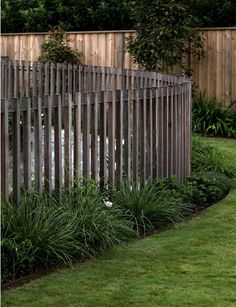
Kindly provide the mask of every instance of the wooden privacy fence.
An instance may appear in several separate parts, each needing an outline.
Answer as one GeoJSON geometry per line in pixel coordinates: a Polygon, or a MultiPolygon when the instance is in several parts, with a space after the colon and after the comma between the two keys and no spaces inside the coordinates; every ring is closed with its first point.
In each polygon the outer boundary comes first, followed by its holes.
{"type": "MultiPolygon", "coordinates": [[[[224,100],[228,107],[236,98],[236,26],[229,28],[214,28],[200,29],[205,41],[205,48],[208,54],[206,58],[199,60],[197,56],[188,57],[186,64],[193,69],[193,80],[201,92],[205,91],[208,98],[214,97],[224,100]]],[[[135,35],[135,31],[130,31],[125,31],[75,32],[69,32],[70,46],[83,54],[83,63],[87,65],[94,66],[114,67],[124,69],[139,68],[133,63],[131,55],[126,51],[125,44],[127,39],[135,35]]],[[[48,33],[16,33],[12,34],[2,34],[1,39],[2,44],[1,46],[2,56],[7,56],[13,60],[25,60],[36,61],[41,53],[40,46],[45,40],[48,33]]]]}
{"type": "MultiPolygon", "coordinates": [[[[22,187],[28,190],[35,190],[40,194],[45,190],[49,192],[55,190],[59,192],[63,186],[68,187],[74,186],[82,178],[92,178],[100,183],[103,187],[108,185],[113,186],[117,180],[132,179],[144,185],[148,178],[165,178],[175,174],[182,182],[190,172],[191,134],[191,83],[186,80],[182,80],[181,84],[173,82],[166,85],[143,87],[136,88],[105,90],[98,88],[94,91],[70,91],[68,86],[64,93],[45,93],[33,95],[30,89],[27,96],[24,88],[24,96],[20,90],[15,97],[13,92],[1,98],[1,199],[6,201],[11,193],[15,202],[19,201],[22,187]]],[[[45,85],[50,84],[53,89],[57,88],[56,78],[51,84],[47,79],[46,83],[42,80],[45,85]]],[[[91,81],[95,75],[91,74],[91,81]]]]}

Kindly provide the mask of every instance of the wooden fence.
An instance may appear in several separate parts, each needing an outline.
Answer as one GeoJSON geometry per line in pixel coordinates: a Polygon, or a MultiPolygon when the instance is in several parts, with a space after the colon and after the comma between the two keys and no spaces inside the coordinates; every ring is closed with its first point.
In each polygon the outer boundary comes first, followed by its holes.
{"type": "MultiPolygon", "coordinates": [[[[45,190],[49,192],[55,190],[59,192],[63,186],[69,187],[77,183],[80,178],[92,178],[100,183],[101,187],[107,185],[113,186],[117,180],[128,179],[133,179],[144,185],[148,178],[165,177],[176,175],[180,181],[184,181],[190,171],[191,135],[191,82],[184,79],[158,74],[135,72],[133,88],[126,87],[132,78],[127,77],[127,70],[121,77],[121,82],[124,86],[118,89],[118,83],[113,83],[113,88],[106,87],[103,83],[95,80],[106,80],[106,72],[104,78],[98,78],[99,73],[91,67],[74,67],[62,65],[49,69],[48,65],[43,65],[42,69],[35,72],[34,67],[20,68],[16,78],[10,79],[11,69],[15,72],[14,66],[18,63],[12,63],[7,66],[10,70],[3,69],[3,91],[1,101],[1,199],[6,200],[11,194],[15,201],[19,201],[22,187],[35,190],[40,193],[45,190]],[[96,85],[89,87],[84,86],[82,81],[96,85]],[[12,80],[11,87],[4,86],[12,80]],[[48,76],[44,71],[49,71],[48,76]],[[63,76],[63,71],[68,73],[63,76]],[[91,70],[90,74],[86,73],[91,70]]],[[[120,71],[114,69],[112,75],[112,79],[119,75],[120,71]]]]}
{"type": "MultiPolygon", "coordinates": [[[[201,29],[202,33],[205,39],[205,48],[209,55],[204,59],[199,61],[197,57],[188,57],[188,63],[193,70],[193,80],[196,84],[201,92],[205,91],[208,98],[213,97],[224,100],[228,107],[236,98],[236,28],[213,28],[211,29],[201,29]]],[[[136,34],[134,31],[105,31],[101,32],[69,32],[70,44],[72,48],[82,53],[84,64],[92,66],[98,66],[122,68],[128,69],[137,68],[133,63],[130,54],[126,52],[125,47],[126,39],[136,34]]],[[[1,41],[2,56],[7,56],[14,60],[23,60],[36,61],[40,54],[40,46],[44,41],[46,37],[47,33],[24,33],[22,34],[2,34],[1,41]]]]}

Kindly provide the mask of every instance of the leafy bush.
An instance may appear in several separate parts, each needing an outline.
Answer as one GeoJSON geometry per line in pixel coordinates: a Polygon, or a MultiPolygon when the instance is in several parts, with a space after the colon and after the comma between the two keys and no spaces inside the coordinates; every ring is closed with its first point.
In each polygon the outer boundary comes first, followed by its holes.
{"type": "Polygon", "coordinates": [[[223,152],[214,146],[211,145],[206,142],[200,138],[195,136],[193,137],[192,146],[192,172],[212,171],[220,173],[232,178],[236,176],[236,166],[234,165],[226,159],[223,152]]]}
{"type": "Polygon", "coordinates": [[[141,188],[136,184],[126,182],[121,184],[118,191],[114,194],[113,199],[115,205],[123,210],[128,219],[132,221],[133,227],[136,231],[137,235],[146,234],[152,232],[156,229],[158,229],[168,223],[173,223],[182,220],[185,215],[191,213],[190,205],[183,202],[181,197],[174,191],[169,190],[162,184],[150,182],[145,187],[141,188]]]}
{"type": "Polygon", "coordinates": [[[193,131],[200,134],[212,136],[232,137],[236,137],[236,115],[227,108],[223,107],[221,102],[218,101],[214,98],[208,100],[203,95],[199,95],[201,96],[196,96],[194,101],[193,108],[193,117],[192,115],[193,123],[193,131]]]}
{"type": "Polygon", "coordinates": [[[80,58],[80,54],[77,52],[71,49],[68,45],[69,41],[68,36],[62,29],[58,27],[54,27],[49,33],[49,36],[47,40],[41,45],[42,53],[40,57],[39,56],[39,61],[44,63],[49,62],[57,63],[74,64],[79,64],[81,63],[80,58]]]}
{"type": "Polygon", "coordinates": [[[203,207],[209,206],[209,205],[217,202],[223,198],[229,191],[231,186],[231,180],[227,177],[225,175],[214,172],[204,172],[200,173],[194,173],[190,175],[187,179],[187,186],[191,188],[192,192],[191,201],[193,203],[197,210],[201,209],[203,207]]]}

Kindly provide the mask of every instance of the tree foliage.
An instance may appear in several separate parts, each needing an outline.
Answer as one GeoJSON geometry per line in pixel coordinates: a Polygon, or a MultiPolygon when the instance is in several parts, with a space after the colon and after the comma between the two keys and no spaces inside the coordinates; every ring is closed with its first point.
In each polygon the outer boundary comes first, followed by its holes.
{"type": "Polygon", "coordinates": [[[137,32],[136,37],[130,39],[127,44],[128,50],[132,55],[135,62],[139,64],[147,70],[164,70],[165,66],[181,65],[181,66],[185,73],[189,73],[187,66],[182,62],[183,54],[196,54],[200,57],[204,55],[203,45],[203,41],[197,30],[192,28],[192,16],[188,11],[188,7],[176,0],[170,0],[167,2],[164,0],[152,0],[148,2],[144,0],[140,1],[136,0],[133,15],[137,32]]]}
{"type": "Polygon", "coordinates": [[[42,63],[49,62],[58,63],[75,64],[79,64],[80,62],[80,54],[77,52],[73,50],[68,46],[69,40],[67,35],[62,29],[58,27],[54,27],[49,33],[49,36],[47,40],[41,45],[42,53],[40,57],[39,56],[39,61],[44,62],[42,63]]]}
{"type": "Polygon", "coordinates": [[[130,29],[132,25],[130,16],[132,0],[122,0],[118,1],[114,0],[27,0],[2,0],[2,32],[23,32],[48,31],[50,27],[58,25],[67,30],[73,31],[78,30],[95,30],[130,29]]]}
{"type": "Polygon", "coordinates": [[[236,26],[236,0],[183,0],[184,3],[189,6],[190,11],[193,16],[192,25],[196,27],[223,27],[236,26]]]}

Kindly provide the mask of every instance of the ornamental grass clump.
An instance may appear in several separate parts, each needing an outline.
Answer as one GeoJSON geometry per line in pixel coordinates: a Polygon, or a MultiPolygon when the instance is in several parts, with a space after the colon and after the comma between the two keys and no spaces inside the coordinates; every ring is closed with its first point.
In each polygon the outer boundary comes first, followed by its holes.
{"type": "Polygon", "coordinates": [[[106,193],[101,191],[99,185],[91,179],[79,188],[74,188],[63,195],[67,198],[63,202],[66,209],[70,211],[77,221],[77,230],[76,237],[78,241],[83,243],[90,255],[93,256],[107,248],[114,246],[133,237],[135,235],[131,227],[130,222],[126,219],[123,211],[111,205],[107,206],[106,201],[107,197],[106,193]]]}
{"type": "Polygon", "coordinates": [[[2,209],[2,237],[1,241],[2,255],[2,281],[4,282],[30,274],[62,263],[71,265],[73,259],[81,260],[89,257],[93,257],[107,248],[114,246],[135,236],[128,220],[124,217],[124,213],[119,208],[107,207],[104,202],[106,196],[100,190],[97,184],[91,181],[80,187],[69,190],[62,191],[60,198],[46,194],[39,196],[33,193],[29,194],[25,193],[17,207],[10,203],[3,204],[2,209]]]}
{"type": "Polygon", "coordinates": [[[203,96],[205,95],[195,96],[194,100],[192,117],[193,125],[193,132],[207,136],[235,137],[236,137],[236,114],[228,108],[224,107],[222,102],[219,101],[215,98],[208,99],[203,96]]]}
{"type": "Polygon", "coordinates": [[[141,187],[135,183],[125,182],[120,185],[118,190],[114,194],[113,199],[115,206],[122,209],[129,221],[132,221],[132,225],[138,236],[151,233],[169,223],[175,223],[183,220],[184,216],[191,212],[191,205],[185,203],[181,197],[176,197],[177,195],[166,188],[164,189],[159,189],[154,183],[150,181],[143,187],[141,187]]]}
{"type": "Polygon", "coordinates": [[[11,203],[7,203],[2,206],[2,236],[1,240],[2,256],[2,277],[3,281],[18,278],[42,269],[61,263],[70,264],[73,258],[84,253],[84,248],[82,244],[76,240],[76,227],[77,223],[76,219],[69,211],[65,211],[53,198],[47,196],[41,197],[35,194],[25,194],[17,207],[11,203]]]}
{"type": "Polygon", "coordinates": [[[204,142],[201,138],[194,136],[192,142],[192,172],[208,172],[213,171],[217,173],[223,174],[231,178],[236,177],[236,166],[232,163],[225,157],[223,152],[216,147],[211,145],[206,142],[204,142]]]}

